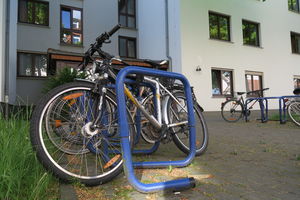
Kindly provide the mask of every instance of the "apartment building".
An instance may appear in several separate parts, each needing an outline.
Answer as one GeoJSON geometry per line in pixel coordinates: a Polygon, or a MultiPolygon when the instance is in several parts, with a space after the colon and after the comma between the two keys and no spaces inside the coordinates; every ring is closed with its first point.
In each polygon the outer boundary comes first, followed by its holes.
{"type": "MultiPolygon", "coordinates": [[[[264,96],[275,96],[292,95],[293,87],[299,87],[300,69],[300,25],[299,0],[226,0],[222,1],[218,0],[190,0],[188,1],[181,1],[180,7],[181,19],[181,47],[182,63],[181,72],[186,75],[194,86],[199,101],[207,111],[220,110],[221,103],[225,101],[227,97],[233,96],[236,92],[256,90],[263,88],[271,88],[264,93],[264,96]]],[[[278,109],[278,101],[270,101],[270,108],[278,109]]]]}
{"type": "MultiPolygon", "coordinates": [[[[220,110],[221,103],[228,97],[234,96],[238,91],[249,91],[269,87],[263,96],[279,96],[292,94],[293,89],[300,86],[300,0],[188,0],[99,0],[95,1],[87,0],[5,0],[0,2],[0,10],[6,10],[0,14],[1,30],[0,45],[5,51],[0,54],[1,69],[0,86],[0,103],[7,96],[11,104],[29,104],[34,103],[40,98],[43,85],[48,76],[54,74],[61,68],[66,66],[73,67],[81,61],[83,53],[99,34],[120,23],[125,27],[112,37],[111,43],[103,47],[110,53],[141,64],[141,60],[146,58],[156,60],[169,59],[169,71],[184,73],[194,87],[199,102],[207,112],[220,110]]],[[[270,102],[270,108],[278,109],[278,102],[270,102]]]]}
{"type": "Polygon", "coordinates": [[[167,32],[179,35],[179,29],[174,28],[177,18],[171,17],[179,6],[179,1],[169,0],[140,1],[136,0],[50,0],[2,0],[0,4],[1,25],[0,46],[1,44],[0,65],[1,74],[0,83],[0,102],[4,102],[6,96],[10,104],[35,104],[42,95],[42,89],[47,78],[56,73],[63,67],[76,67],[82,60],[83,54],[101,33],[110,29],[119,23],[123,26],[111,39],[111,43],[104,45],[103,49],[113,55],[118,55],[136,65],[146,66],[141,59],[149,59],[158,60],[167,59],[172,60],[176,65],[179,49],[176,56],[171,47],[181,41],[168,36],[167,32]]]}

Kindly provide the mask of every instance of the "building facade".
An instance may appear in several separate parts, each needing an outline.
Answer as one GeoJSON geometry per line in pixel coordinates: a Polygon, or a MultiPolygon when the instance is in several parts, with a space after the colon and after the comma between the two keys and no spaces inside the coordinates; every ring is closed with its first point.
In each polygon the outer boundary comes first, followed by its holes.
{"type": "MultiPolygon", "coordinates": [[[[299,86],[300,70],[300,23],[299,0],[268,0],[264,1],[254,0],[228,0],[224,1],[216,0],[191,0],[189,1],[181,1],[181,45],[182,65],[181,72],[186,75],[194,86],[200,104],[208,111],[220,110],[222,101],[223,103],[228,96],[232,96],[237,92],[249,91],[264,88],[271,88],[264,92],[264,96],[275,96],[292,95],[293,87],[299,86]]],[[[270,101],[272,109],[278,109],[278,101],[270,101]]]]}
{"type": "MultiPolygon", "coordinates": [[[[74,67],[82,60],[82,55],[99,34],[112,28],[116,23],[121,23],[124,27],[113,36],[110,44],[105,45],[103,49],[111,54],[120,56],[132,61],[140,61],[144,59],[162,60],[169,59],[169,70],[185,74],[194,87],[198,100],[207,112],[220,110],[221,104],[228,97],[234,96],[238,91],[249,91],[269,87],[263,96],[279,96],[292,94],[293,87],[300,86],[300,0],[228,0],[224,1],[216,0],[118,0],[54,0],[5,0],[0,3],[0,14],[1,27],[0,47],[5,50],[0,53],[0,80],[0,102],[4,102],[6,95],[11,104],[34,104],[42,95],[41,90],[47,77],[65,66],[74,67]]],[[[278,102],[270,102],[270,108],[278,108],[278,102]]]]}
{"type": "Polygon", "coordinates": [[[166,33],[170,31],[179,35],[179,29],[172,28],[176,22],[176,18],[168,19],[176,10],[173,8],[179,8],[179,1],[169,0],[140,1],[136,0],[57,0],[53,1],[47,0],[3,0],[0,9],[6,10],[6,14],[2,13],[6,18],[0,18],[4,23],[4,27],[0,27],[2,31],[6,27],[7,32],[1,31],[1,37],[8,37],[6,40],[2,39],[0,44],[3,45],[5,59],[0,60],[7,64],[0,64],[1,74],[1,85],[0,102],[4,102],[4,96],[7,96],[10,104],[35,104],[39,98],[43,95],[41,91],[47,78],[56,73],[63,67],[75,67],[82,61],[82,57],[84,53],[100,34],[109,30],[117,24],[121,23],[123,27],[111,38],[111,43],[103,46],[103,50],[113,55],[119,56],[130,61],[140,64],[142,59],[154,59],[152,60],[172,59],[173,63],[178,62],[175,55],[180,53],[180,49],[175,50],[169,50],[171,46],[181,42],[177,40],[173,41],[166,33]]]}

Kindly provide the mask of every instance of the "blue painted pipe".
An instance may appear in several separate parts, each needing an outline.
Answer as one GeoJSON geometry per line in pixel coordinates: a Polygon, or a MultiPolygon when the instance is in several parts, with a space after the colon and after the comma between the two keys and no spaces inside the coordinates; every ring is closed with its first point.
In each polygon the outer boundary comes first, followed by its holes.
{"type": "Polygon", "coordinates": [[[186,178],[182,179],[156,183],[148,184],[141,183],[136,177],[134,173],[129,137],[129,129],[127,120],[126,115],[126,108],[124,90],[124,85],[125,77],[129,74],[140,74],[154,76],[161,76],[181,80],[184,86],[186,97],[188,113],[189,136],[190,146],[190,152],[186,159],[179,161],[150,162],[142,162],[141,165],[148,166],[156,166],[156,167],[173,165],[180,166],[185,166],[191,163],[195,156],[196,150],[195,118],[194,116],[193,107],[192,95],[189,82],[183,75],[176,73],[169,72],[130,66],[122,69],[117,76],[116,85],[117,101],[119,109],[118,110],[118,120],[121,139],[121,143],[123,155],[124,166],[124,170],[129,182],[139,191],[144,193],[151,192],[168,189],[173,190],[178,190],[190,188],[195,186],[195,182],[194,178],[186,178]]]}

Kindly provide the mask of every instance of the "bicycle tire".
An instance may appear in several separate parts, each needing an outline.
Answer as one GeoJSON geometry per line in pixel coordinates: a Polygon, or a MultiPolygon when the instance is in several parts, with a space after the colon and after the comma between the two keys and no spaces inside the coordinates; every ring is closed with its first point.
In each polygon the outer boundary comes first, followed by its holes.
{"type": "MultiPolygon", "coordinates": [[[[93,186],[105,183],[118,175],[123,169],[122,163],[123,163],[118,135],[116,117],[117,106],[114,94],[107,92],[103,101],[103,106],[105,108],[101,114],[101,120],[98,126],[99,128],[97,134],[89,138],[83,134],[83,125],[91,121],[93,117],[94,108],[98,107],[98,100],[92,95],[97,95],[92,90],[95,84],[84,82],[72,82],[57,87],[50,91],[40,100],[35,109],[32,116],[30,130],[30,136],[31,142],[39,160],[46,169],[65,182],[72,182],[76,180],[88,186],[93,186]],[[62,105],[58,104],[63,104],[65,111],[57,114],[55,109],[62,105]],[[49,133],[51,130],[46,128],[46,124],[52,125],[56,131],[49,133]],[[53,144],[53,140],[57,137],[56,142],[62,145],[59,149],[57,144],[53,144]],[[67,137],[67,133],[78,136],[77,138],[67,137]],[[57,127],[65,129],[62,131],[56,130],[57,127]],[[74,148],[72,152],[66,150],[68,148],[74,148]],[[110,116],[114,121],[108,121],[110,116]],[[51,133],[53,138],[49,138],[51,133]],[[76,153],[76,148],[80,149],[76,153]],[[53,111],[53,115],[49,114],[53,111]],[[49,115],[50,119],[45,115],[49,115]],[[62,121],[54,121],[58,119],[62,121]]],[[[130,139],[131,145],[134,131],[133,122],[129,111],[127,109],[127,113],[130,126],[130,139]]]]}
{"type": "MultiPolygon", "coordinates": [[[[194,101],[194,106],[196,125],[196,156],[200,156],[207,150],[209,138],[207,126],[202,112],[198,103],[194,101]]],[[[187,115],[186,111],[181,108],[176,102],[173,98],[169,98],[167,105],[167,116],[169,124],[176,123],[182,121],[187,121],[187,115]],[[175,115],[177,115],[177,119],[174,118],[175,115]]],[[[172,138],[176,146],[183,152],[187,154],[191,153],[190,152],[189,143],[189,133],[188,129],[183,131],[181,127],[171,127],[172,133],[172,138]]],[[[179,101],[181,105],[186,108],[186,98],[183,92],[179,91],[175,91],[177,92],[173,92],[174,97],[179,101]]]]}
{"type": "Polygon", "coordinates": [[[292,102],[288,105],[287,110],[288,110],[288,114],[290,118],[296,125],[300,126],[300,102],[295,101],[293,102],[292,102]]]}
{"type": "Polygon", "coordinates": [[[228,122],[236,122],[242,118],[244,110],[243,106],[240,101],[235,100],[231,99],[223,103],[221,109],[221,115],[224,120],[228,122]]]}

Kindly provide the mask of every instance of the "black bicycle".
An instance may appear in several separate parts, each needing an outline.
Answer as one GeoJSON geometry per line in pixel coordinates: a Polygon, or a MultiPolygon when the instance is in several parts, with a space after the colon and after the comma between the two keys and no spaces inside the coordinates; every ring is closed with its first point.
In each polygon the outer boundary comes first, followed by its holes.
{"type": "Polygon", "coordinates": [[[259,99],[254,99],[250,100],[251,105],[250,105],[248,109],[246,109],[245,101],[243,95],[247,95],[252,94],[258,97],[263,97],[263,91],[270,89],[268,88],[263,88],[265,89],[251,91],[249,92],[237,92],[238,98],[235,97],[227,99],[226,101],[222,103],[221,108],[221,114],[223,119],[228,122],[236,122],[245,116],[249,116],[251,112],[250,111],[256,103],[262,101],[259,99]]]}

